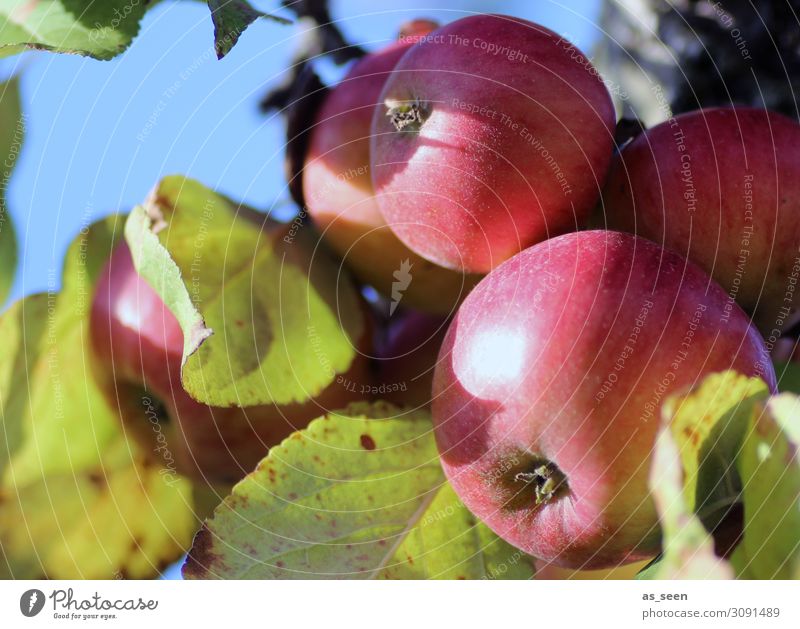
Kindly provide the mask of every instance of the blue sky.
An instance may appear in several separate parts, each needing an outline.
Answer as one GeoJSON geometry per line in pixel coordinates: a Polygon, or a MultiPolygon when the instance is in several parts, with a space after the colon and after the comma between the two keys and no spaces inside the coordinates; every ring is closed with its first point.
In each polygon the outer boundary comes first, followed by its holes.
{"type": "MultiPolygon", "coordinates": [[[[99,217],[137,204],[164,174],[181,173],[200,179],[203,183],[260,208],[288,207],[282,160],[283,128],[280,119],[264,117],[257,109],[259,98],[285,71],[302,29],[298,26],[283,26],[263,20],[251,26],[225,60],[217,61],[213,51],[213,28],[204,2],[165,1],[146,15],[140,34],[125,54],[110,62],[33,51],[0,61],[0,77],[20,73],[24,110],[28,117],[27,137],[9,191],[9,204],[21,247],[21,261],[12,298],[47,289],[52,269],[58,274],[65,248],[84,225],[99,217]]],[[[567,0],[563,3],[525,0],[513,1],[464,0],[456,2],[414,0],[380,4],[403,8],[377,10],[374,0],[332,0],[331,8],[347,38],[373,49],[395,36],[396,26],[406,18],[428,16],[447,23],[469,11],[501,12],[532,19],[570,37],[580,47],[587,51],[597,39],[597,0],[567,0]]],[[[278,2],[253,2],[263,10],[273,10],[278,2]]]]}

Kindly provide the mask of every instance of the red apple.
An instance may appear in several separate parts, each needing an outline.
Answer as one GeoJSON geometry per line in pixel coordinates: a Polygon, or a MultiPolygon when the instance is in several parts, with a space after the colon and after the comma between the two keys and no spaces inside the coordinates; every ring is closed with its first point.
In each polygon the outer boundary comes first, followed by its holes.
{"type": "Polygon", "coordinates": [[[588,231],[558,237],[522,252],[488,275],[464,301],[448,331],[434,376],[433,413],[436,437],[445,473],[467,507],[505,540],[547,563],[574,569],[598,569],[641,560],[659,553],[660,537],[657,514],[647,488],[650,460],[659,421],[659,407],[667,395],[699,383],[708,374],[729,369],[763,378],[774,391],[775,375],[761,336],[737,306],[729,313],[726,293],[695,264],[642,238],[616,232],[588,231]]]}
{"type": "Polygon", "coordinates": [[[680,115],[639,135],[615,158],[603,196],[609,226],[646,237],[689,257],[711,274],[746,311],[751,314],[771,347],[796,317],[800,298],[795,295],[800,271],[800,125],[785,116],[761,109],[737,107],[708,109],[680,115]]]}
{"type": "MultiPolygon", "coordinates": [[[[304,428],[312,419],[361,397],[335,382],[327,387],[317,398],[301,404],[216,408],[195,401],[184,390],[181,381],[183,335],[179,323],[158,295],[135,270],[128,245],[122,242],[114,251],[99,279],[92,305],[90,326],[96,372],[110,402],[118,409],[124,426],[143,446],[145,451],[162,464],[190,477],[212,483],[236,481],[250,471],[266,454],[269,447],[278,443],[294,431],[304,428]]],[[[369,382],[368,361],[359,354],[346,377],[351,380],[369,382]]]]}
{"type": "Polygon", "coordinates": [[[418,408],[430,405],[433,374],[443,340],[448,327],[448,321],[446,317],[411,311],[406,311],[390,321],[386,331],[386,336],[378,345],[378,354],[376,362],[376,376],[373,392],[376,399],[385,400],[400,406],[418,408]]]}
{"type": "Polygon", "coordinates": [[[577,570],[565,568],[561,568],[552,564],[536,562],[536,567],[535,580],[633,580],[639,572],[648,565],[649,561],[641,561],[622,566],[597,570],[577,570]]]}
{"type": "Polygon", "coordinates": [[[327,95],[316,117],[303,172],[303,193],[309,214],[333,250],[340,255],[359,281],[374,287],[383,294],[418,309],[446,314],[451,313],[478,279],[440,267],[416,255],[403,245],[388,226],[377,208],[370,173],[370,125],[383,85],[400,58],[413,43],[436,27],[435,23],[425,20],[416,20],[403,26],[398,41],[359,60],[340,83],[327,95]]]}
{"type": "Polygon", "coordinates": [[[404,55],[385,84],[373,119],[371,157],[373,182],[381,212],[401,241],[424,258],[446,267],[471,273],[485,273],[526,247],[553,236],[582,227],[600,194],[611,156],[615,114],[611,98],[595,68],[572,44],[540,25],[507,16],[476,15],[453,22],[425,36],[404,55]]]}

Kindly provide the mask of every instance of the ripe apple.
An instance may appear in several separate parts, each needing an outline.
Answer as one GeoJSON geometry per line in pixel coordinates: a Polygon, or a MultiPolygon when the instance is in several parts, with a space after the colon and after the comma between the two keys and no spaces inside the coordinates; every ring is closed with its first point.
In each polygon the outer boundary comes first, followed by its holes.
{"type": "Polygon", "coordinates": [[[357,279],[376,288],[380,292],[415,308],[446,314],[451,313],[478,279],[436,265],[411,252],[391,231],[377,208],[370,172],[370,124],[384,83],[403,54],[422,36],[436,28],[436,24],[426,20],[416,20],[402,26],[398,41],[359,60],[340,83],[326,97],[317,115],[311,135],[303,173],[303,192],[308,212],[333,250],[342,257],[357,279]]]}
{"type": "MultiPolygon", "coordinates": [[[[144,451],[162,464],[188,476],[211,483],[236,481],[250,471],[266,454],[268,449],[328,410],[342,407],[360,397],[334,381],[315,399],[295,404],[216,408],[195,401],[184,389],[181,382],[183,335],[179,323],[158,295],[135,270],[128,245],[123,242],[113,252],[100,277],[92,303],[90,325],[95,371],[110,403],[118,409],[124,427],[142,444],[144,451]]],[[[369,362],[359,354],[347,375],[350,380],[369,381],[369,362]]]]}
{"type": "Polygon", "coordinates": [[[505,540],[547,563],[574,569],[599,569],[642,560],[659,552],[660,534],[657,515],[648,490],[649,463],[660,419],[658,409],[667,395],[700,382],[709,373],[732,369],[747,375],[759,375],[775,390],[775,375],[761,336],[737,306],[728,314],[726,293],[695,264],[642,238],[617,232],[587,231],[561,236],[521,252],[487,276],[464,301],[448,331],[434,376],[432,409],[436,436],[444,470],[464,504],[505,540]]]}
{"type": "Polygon", "coordinates": [[[680,115],[645,132],[632,141],[613,162],[603,199],[609,227],[641,235],[683,254],[701,266],[728,291],[729,296],[751,315],[771,347],[796,317],[800,299],[795,293],[800,272],[800,125],[785,116],[762,109],[735,107],[707,109],[680,115]]]}
{"type": "Polygon", "coordinates": [[[376,399],[386,400],[396,405],[416,408],[430,406],[433,374],[441,346],[448,327],[448,317],[413,311],[405,311],[396,318],[390,321],[384,338],[378,343],[374,395],[376,399]]]}
{"type": "Polygon", "coordinates": [[[597,570],[577,570],[565,568],[561,568],[552,564],[536,562],[536,567],[535,580],[633,580],[639,572],[648,565],[649,561],[641,561],[616,567],[597,570]]]}
{"type": "Polygon", "coordinates": [[[385,84],[373,117],[371,158],[373,183],[381,213],[402,242],[425,258],[446,267],[471,273],[485,273],[526,247],[558,234],[582,228],[598,198],[611,157],[615,112],[608,90],[590,62],[568,41],[540,25],[507,16],[475,15],[453,22],[430,33],[404,55],[385,84]]]}

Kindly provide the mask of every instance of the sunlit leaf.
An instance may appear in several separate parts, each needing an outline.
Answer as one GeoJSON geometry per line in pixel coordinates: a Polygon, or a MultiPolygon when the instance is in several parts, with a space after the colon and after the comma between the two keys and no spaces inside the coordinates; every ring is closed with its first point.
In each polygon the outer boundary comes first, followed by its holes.
{"type": "Polygon", "coordinates": [[[357,578],[470,578],[531,578],[532,559],[501,541],[460,503],[444,477],[431,431],[432,424],[427,411],[398,416],[398,409],[382,403],[371,405],[359,404],[317,420],[276,447],[251,475],[242,480],[196,537],[184,570],[186,578],[357,578]]]}
{"type": "Polygon", "coordinates": [[[800,398],[792,394],[783,394],[771,399],[751,413],[749,426],[738,462],[744,488],[745,533],[743,541],[737,549],[734,562],[742,576],[761,579],[799,579],[800,573],[800,398]]]}
{"type": "Polygon", "coordinates": [[[731,372],[709,375],[697,388],[685,395],[677,395],[666,400],[662,410],[665,421],[669,422],[672,433],[680,453],[684,474],[684,496],[688,509],[697,513],[707,528],[712,529],[740,497],[741,485],[736,469],[735,462],[752,408],[758,401],[766,398],[769,392],[764,382],[756,378],[750,378],[731,372]]]}
{"type": "Polygon", "coordinates": [[[15,303],[0,319],[0,335],[5,345],[0,357],[0,487],[0,575],[18,578],[98,578],[155,576],[162,566],[178,558],[188,545],[195,524],[189,484],[173,471],[156,465],[148,454],[126,439],[107,397],[95,383],[89,340],[88,318],[94,283],[120,231],[122,220],[114,217],[83,230],[66,255],[62,291],[35,295],[15,303]]]}
{"type": "Polygon", "coordinates": [[[126,236],[138,271],[160,295],[181,324],[185,341],[182,377],[184,388],[196,399],[217,406],[249,406],[273,403],[303,402],[316,395],[349,368],[357,353],[356,348],[367,330],[359,293],[338,264],[326,251],[311,228],[279,224],[208,189],[197,182],[180,177],[168,177],[161,182],[145,206],[134,209],[126,223],[126,236]]]}
{"type": "Polygon", "coordinates": [[[100,59],[111,59],[126,49],[139,31],[139,24],[150,2],[142,0],[0,0],[0,52],[8,54],[30,49],[85,55],[100,59]]]}
{"type": "Polygon", "coordinates": [[[659,514],[662,533],[662,554],[658,561],[639,573],[638,579],[728,579],[733,577],[733,572],[727,562],[716,557],[713,540],[687,502],[687,493],[684,488],[681,456],[669,425],[664,425],[657,438],[650,477],[651,491],[659,514]]]}
{"type": "Polygon", "coordinates": [[[694,390],[669,397],[662,406],[662,427],[656,443],[650,478],[650,488],[658,510],[662,532],[662,556],[640,573],[638,578],[732,578],[733,571],[729,563],[716,555],[716,549],[726,555],[742,531],[735,521],[735,510],[741,501],[742,484],[736,469],[736,461],[752,410],[770,394],[763,380],[743,376],[734,372],[708,375],[694,390]],[[717,545],[714,538],[709,531],[715,531],[717,545]]]}

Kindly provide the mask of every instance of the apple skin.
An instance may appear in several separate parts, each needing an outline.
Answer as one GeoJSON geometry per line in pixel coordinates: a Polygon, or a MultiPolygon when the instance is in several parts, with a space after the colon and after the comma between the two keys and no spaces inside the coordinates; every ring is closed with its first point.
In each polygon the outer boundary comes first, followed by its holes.
{"type": "Polygon", "coordinates": [[[524,248],[553,236],[582,228],[598,198],[612,154],[615,111],[608,91],[589,61],[568,42],[546,28],[521,19],[494,15],[478,15],[464,18],[437,29],[404,55],[385,85],[372,121],[372,178],[381,213],[402,242],[423,257],[445,267],[470,273],[485,273],[524,248]]]}
{"type": "Polygon", "coordinates": [[[627,234],[599,230],[560,236],[522,252],[488,275],[464,301],[448,331],[434,376],[432,408],[436,438],[444,470],[464,504],[506,541],[549,564],[575,569],[601,569],[641,560],[659,553],[660,537],[657,514],[648,490],[649,461],[660,421],[659,406],[666,396],[699,383],[706,374],[732,369],[747,375],[760,375],[774,392],[775,375],[761,336],[737,305],[723,324],[727,294],[698,267],[649,241],[627,234]],[[533,473],[545,466],[539,480],[533,473]],[[548,475],[553,485],[542,485],[548,475]]]}
{"type": "Polygon", "coordinates": [[[391,296],[396,273],[406,259],[411,265],[411,281],[401,296],[405,305],[435,313],[450,314],[480,278],[465,275],[436,265],[410,251],[386,224],[376,204],[370,171],[370,125],[383,85],[402,55],[422,36],[436,28],[436,24],[426,20],[415,20],[402,26],[398,41],[357,61],[342,81],[328,93],[316,117],[303,170],[303,193],[308,212],[329,245],[345,262],[359,281],[372,286],[385,296],[391,296]]]}
{"type": "Polygon", "coordinates": [[[680,115],[639,135],[614,159],[602,199],[609,227],[638,234],[684,254],[711,274],[752,317],[771,347],[792,322],[800,301],[790,285],[793,273],[796,285],[800,252],[800,125],[791,119],[763,109],[736,107],[707,109],[680,115]]]}
{"type": "Polygon", "coordinates": [[[375,398],[388,401],[398,406],[416,408],[429,407],[431,403],[433,373],[450,320],[443,316],[407,310],[390,320],[383,339],[377,343],[377,352],[375,386],[375,398]]]}
{"type": "Polygon", "coordinates": [[[535,580],[633,580],[639,572],[648,565],[649,561],[641,561],[635,563],[627,564],[622,566],[597,570],[576,570],[558,567],[551,564],[536,562],[536,567],[535,580]]]}
{"type": "MultiPolygon", "coordinates": [[[[92,303],[90,325],[94,371],[109,402],[119,413],[123,426],[155,461],[191,478],[212,484],[235,482],[251,471],[271,447],[329,410],[343,407],[361,397],[334,382],[314,399],[301,404],[217,408],[197,402],[184,390],[181,381],[183,333],[177,320],[158,295],[135,270],[128,245],[124,242],[116,247],[100,276],[92,303]]],[[[359,353],[345,378],[367,382],[370,378],[368,360],[359,353]]]]}

